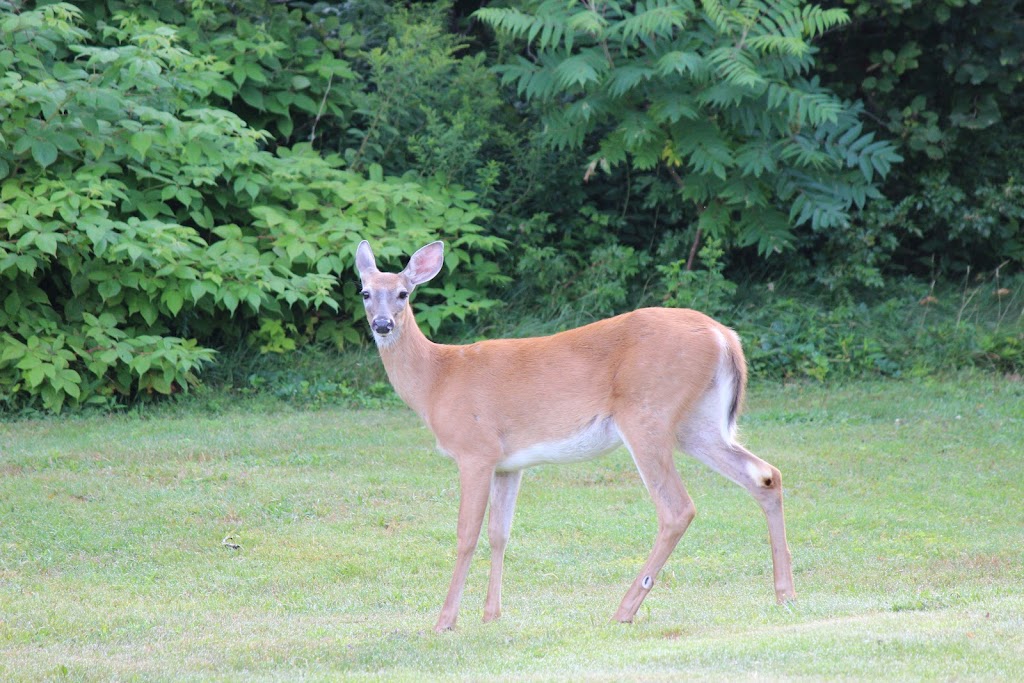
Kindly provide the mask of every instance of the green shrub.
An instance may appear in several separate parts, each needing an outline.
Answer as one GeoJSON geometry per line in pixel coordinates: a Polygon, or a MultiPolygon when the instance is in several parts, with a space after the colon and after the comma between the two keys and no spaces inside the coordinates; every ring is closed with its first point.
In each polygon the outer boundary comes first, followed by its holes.
{"type": "Polygon", "coordinates": [[[868,376],[912,376],[950,372],[967,368],[979,368],[1013,374],[1024,370],[1024,279],[1019,277],[1005,282],[989,276],[965,289],[946,284],[936,289],[908,279],[898,284],[903,295],[888,294],[858,302],[827,297],[815,298],[780,292],[745,293],[733,312],[722,317],[742,335],[752,376],[775,379],[811,378],[819,381],[851,379],[868,376]]]}
{"type": "Polygon", "coordinates": [[[719,315],[730,307],[737,288],[736,284],[727,280],[723,274],[722,258],[724,254],[720,240],[711,237],[697,253],[704,269],[688,269],[686,260],[680,259],[665,265],[656,266],[662,277],[663,287],[666,293],[664,304],[670,306],[698,309],[712,316],[719,315]]]}
{"type": "Polygon", "coordinates": [[[624,165],[639,178],[672,177],[675,197],[658,195],[669,211],[683,201],[695,229],[722,240],[729,247],[754,246],[762,256],[791,248],[794,228],[806,224],[818,232],[848,224],[852,210],[879,196],[878,183],[900,158],[889,141],[879,140],[861,123],[862,105],[838,98],[810,74],[814,64],[812,40],[848,21],[845,11],[792,2],[689,2],[624,4],[613,2],[566,3],[559,0],[536,0],[511,8],[488,7],[474,14],[521,50],[498,67],[506,83],[541,112],[547,143],[561,151],[584,150],[589,158],[586,178],[624,165]]]}
{"type": "MultiPolygon", "coordinates": [[[[620,243],[615,237],[623,225],[620,217],[584,206],[580,212],[564,221],[556,221],[547,213],[537,214],[519,226],[513,253],[509,254],[516,276],[515,287],[503,297],[514,307],[525,306],[523,314],[534,321],[528,326],[531,333],[551,332],[613,315],[632,306],[636,299],[635,282],[651,261],[650,256],[639,249],[620,243]]],[[[498,328],[508,325],[501,320],[497,320],[498,328]]]]}
{"type": "Polygon", "coordinates": [[[991,269],[1009,259],[1024,264],[1021,223],[1024,206],[1020,185],[1020,150],[1024,137],[1024,32],[1018,0],[903,0],[899,2],[845,0],[856,27],[832,33],[821,40],[820,63],[831,66],[831,81],[844,96],[864,100],[872,117],[898,145],[906,161],[895,168],[884,191],[892,205],[869,208],[868,227],[873,235],[893,234],[899,238],[899,249],[883,244],[876,265],[890,272],[898,269],[928,278],[937,270],[955,277],[969,267],[991,269]]]}
{"type": "Polygon", "coordinates": [[[351,126],[361,78],[358,72],[358,55],[365,42],[365,33],[344,20],[344,13],[324,3],[305,4],[300,7],[270,0],[190,0],[186,2],[148,2],[144,0],[94,0],[80,3],[87,22],[99,26],[126,20],[173,27],[176,44],[194,55],[208,59],[208,68],[223,76],[211,82],[211,91],[206,97],[208,104],[234,112],[256,130],[267,130],[273,137],[269,145],[291,146],[300,142],[312,142],[322,146],[325,130],[344,130],[351,126]]]}
{"type": "MultiPolygon", "coordinates": [[[[218,345],[235,344],[256,330],[302,330],[299,341],[329,340],[338,346],[362,340],[352,262],[355,243],[370,238],[384,260],[435,238],[448,241],[447,266],[467,265],[445,281],[447,300],[423,317],[430,327],[490,304],[482,290],[503,278],[487,257],[502,241],[482,235],[477,221],[486,216],[467,191],[385,174],[373,165],[366,175],[343,169],[339,156],[323,156],[306,143],[269,150],[269,136],[230,111],[211,105],[232,71],[228,63],[190,53],[179,45],[173,27],[125,12],[86,31],[79,9],[63,3],[19,13],[0,9],[0,193],[0,278],[5,296],[0,315],[0,393],[9,408],[40,403],[53,412],[68,404],[100,403],[188,390],[218,345]]],[[[277,333],[277,348],[290,345],[277,333]]],[[[429,292],[419,305],[430,307],[429,292]]]]}

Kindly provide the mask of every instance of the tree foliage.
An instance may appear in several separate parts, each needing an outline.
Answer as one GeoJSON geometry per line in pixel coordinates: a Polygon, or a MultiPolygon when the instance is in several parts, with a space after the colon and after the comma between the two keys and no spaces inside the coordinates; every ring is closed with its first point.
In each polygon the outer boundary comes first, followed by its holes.
{"type": "Polygon", "coordinates": [[[1024,265],[1024,186],[1021,179],[1019,158],[1024,139],[1024,27],[1019,0],[908,0],[896,3],[873,0],[848,0],[844,3],[854,20],[850,29],[832,34],[822,42],[822,62],[833,65],[831,80],[846,95],[860,98],[907,159],[887,182],[887,201],[876,203],[864,222],[864,233],[878,245],[871,255],[893,268],[928,275],[994,268],[1007,261],[1024,265]]]}
{"type": "MultiPolygon", "coordinates": [[[[184,390],[225,350],[271,354],[318,342],[338,346],[363,342],[350,250],[364,236],[386,262],[431,239],[446,239],[449,274],[415,301],[424,326],[464,335],[550,331],[643,304],[691,305],[724,314],[758,277],[830,290],[847,307],[863,285],[878,287],[894,276],[990,271],[1007,281],[1024,261],[1024,193],[1017,156],[1023,140],[1024,29],[1017,0],[845,0],[820,6],[796,1],[697,0],[390,3],[382,0],[339,3],[266,0],[94,0],[49,4],[0,0],[0,408],[116,403],[184,390]],[[513,316],[493,305],[498,296],[515,309],[513,316]]],[[[772,373],[799,365],[786,338],[744,331],[770,352],[772,373]]],[[[1019,358],[1020,339],[1006,329],[978,347],[1019,358]]],[[[1017,295],[997,283],[991,295],[999,305],[1017,295]]]]}
{"type": "Polygon", "coordinates": [[[546,0],[524,4],[525,8],[482,8],[474,15],[520,47],[522,52],[499,67],[504,81],[515,86],[520,96],[541,107],[547,141],[558,149],[590,151],[587,176],[626,164],[637,174],[665,173],[675,181],[675,200],[690,206],[696,228],[730,246],[755,246],[761,255],[777,253],[793,247],[795,227],[806,225],[817,232],[847,227],[852,212],[880,195],[877,184],[900,158],[892,144],[863,127],[861,104],[839,99],[812,74],[814,39],[846,22],[846,12],[793,2],[725,2],[653,1],[626,5],[612,1],[570,2],[546,0]]]}
{"type": "Polygon", "coordinates": [[[99,2],[78,2],[88,24],[110,23],[124,16],[173,28],[175,45],[206,62],[207,69],[222,76],[210,82],[210,91],[203,97],[209,104],[233,111],[252,128],[268,132],[267,144],[288,146],[301,142],[323,143],[322,131],[329,126],[343,129],[351,124],[361,78],[357,59],[366,39],[343,15],[322,2],[299,9],[284,3],[250,0],[228,3],[222,0],[156,3],[133,0],[108,0],[99,2]]]}
{"type": "MultiPolygon", "coordinates": [[[[448,265],[474,263],[446,283],[451,295],[441,305],[423,301],[430,326],[489,304],[481,289],[500,278],[485,256],[501,242],[483,235],[479,221],[487,215],[464,190],[387,175],[375,164],[364,174],[345,169],[339,156],[317,152],[310,144],[273,145],[270,136],[220,104],[230,96],[252,104],[240,89],[235,66],[212,55],[195,55],[180,44],[175,28],[132,11],[117,11],[90,27],[77,7],[59,2],[32,11],[0,13],[0,186],[0,280],[4,293],[0,319],[0,394],[8,405],[39,403],[56,412],[66,403],[105,403],[117,397],[186,390],[218,345],[236,344],[271,321],[298,322],[308,337],[343,342],[359,341],[351,249],[360,237],[378,241],[384,258],[438,236],[449,242],[448,265]]],[[[275,113],[276,126],[314,113],[293,102],[290,111],[275,113]]],[[[292,66],[297,73],[311,73],[309,65],[292,66]]]]}

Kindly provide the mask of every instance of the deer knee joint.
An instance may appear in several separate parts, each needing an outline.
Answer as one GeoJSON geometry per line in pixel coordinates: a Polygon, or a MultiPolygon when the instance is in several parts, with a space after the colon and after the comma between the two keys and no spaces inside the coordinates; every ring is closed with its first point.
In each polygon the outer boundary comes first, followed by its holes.
{"type": "Polygon", "coordinates": [[[753,483],[756,487],[769,489],[774,488],[779,488],[781,485],[781,475],[778,469],[766,463],[758,462],[749,462],[747,465],[747,473],[753,483]]]}
{"type": "Polygon", "coordinates": [[[653,586],[653,580],[651,576],[647,575],[642,579],[641,583],[641,587],[645,590],[650,590],[653,586]]]}
{"type": "Polygon", "coordinates": [[[696,515],[696,508],[690,499],[679,509],[670,510],[659,519],[659,528],[665,532],[675,537],[680,537],[686,530],[696,515]]]}

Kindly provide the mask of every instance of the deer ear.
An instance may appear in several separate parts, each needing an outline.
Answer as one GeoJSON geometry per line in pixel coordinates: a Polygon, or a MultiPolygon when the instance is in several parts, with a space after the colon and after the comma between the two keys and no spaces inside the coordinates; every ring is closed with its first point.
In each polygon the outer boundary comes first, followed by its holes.
{"type": "Polygon", "coordinates": [[[378,272],[373,254],[368,241],[364,240],[358,246],[356,254],[356,267],[361,277],[367,274],[378,272]]]}
{"type": "Polygon", "coordinates": [[[432,279],[439,273],[444,264],[443,253],[443,242],[436,241],[421,248],[413,254],[403,273],[408,280],[414,285],[419,285],[432,279]]]}

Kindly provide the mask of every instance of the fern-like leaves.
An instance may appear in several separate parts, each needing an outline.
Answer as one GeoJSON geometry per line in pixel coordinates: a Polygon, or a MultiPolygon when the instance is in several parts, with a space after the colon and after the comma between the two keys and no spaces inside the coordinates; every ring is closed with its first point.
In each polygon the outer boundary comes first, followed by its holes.
{"type": "Polygon", "coordinates": [[[474,15],[498,31],[528,46],[527,55],[501,67],[503,79],[528,100],[543,104],[547,138],[556,149],[574,149],[596,145],[591,168],[608,168],[625,162],[641,173],[668,166],[682,181],[679,195],[701,207],[699,224],[709,235],[734,236],[738,244],[755,246],[762,255],[784,249],[792,242],[792,226],[807,222],[817,231],[847,224],[850,212],[879,194],[873,183],[901,159],[892,144],[878,139],[859,122],[859,106],[839,99],[808,74],[813,64],[812,40],[848,21],[845,10],[823,8],[795,0],[702,0],[699,7],[691,0],[649,0],[626,4],[615,0],[543,0],[532,15],[515,8],[483,8],[474,15]]]}

